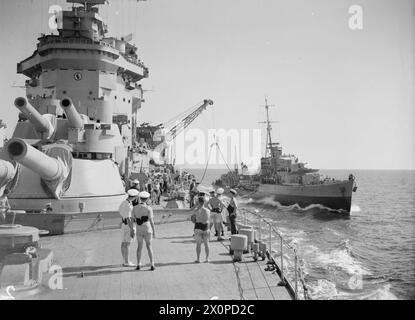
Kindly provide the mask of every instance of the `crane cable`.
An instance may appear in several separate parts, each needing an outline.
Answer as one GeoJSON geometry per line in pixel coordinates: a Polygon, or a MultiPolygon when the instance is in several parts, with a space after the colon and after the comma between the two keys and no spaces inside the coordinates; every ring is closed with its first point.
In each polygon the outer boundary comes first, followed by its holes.
{"type": "Polygon", "coordinates": [[[226,161],[220,148],[218,143],[216,142],[211,144],[209,152],[208,157],[204,171],[204,172],[201,179],[200,183],[201,185],[205,177],[208,167],[211,154],[211,152],[214,146],[216,146],[217,147],[222,158],[229,172],[233,172],[232,171],[226,161]]]}

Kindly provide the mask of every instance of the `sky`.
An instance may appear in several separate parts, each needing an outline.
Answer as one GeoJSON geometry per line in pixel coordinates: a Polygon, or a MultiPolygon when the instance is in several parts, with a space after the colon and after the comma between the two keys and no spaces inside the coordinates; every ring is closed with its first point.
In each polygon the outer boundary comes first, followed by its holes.
{"type": "MultiPolygon", "coordinates": [[[[265,129],[259,122],[264,120],[264,100],[266,96],[272,105],[270,116],[274,121],[273,140],[281,143],[284,152],[294,154],[314,168],[329,169],[415,169],[415,0],[289,0],[150,0],[138,3],[133,0],[114,0],[101,11],[109,26],[110,35],[122,36],[134,32],[134,43],[139,47],[139,55],[151,72],[149,78],[142,81],[146,100],[140,114],[143,121],[158,123],[166,121],[206,98],[212,99],[215,103],[190,125],[206,133],[213,128],[245,130],[265,129]],[[353,30],[349,28],[349,8],[355,4],[362,7],[363,29],[353,30]]],[[[67,7],[62,0],[1,0],[0,5],[0,37],[2,41],[0,91],[3,96],[0,117],[8,123],[7,135],[11,134],[18,115],[12,102],[16,96],[24,95],[23,89],[11,86],[24,84],[25,77],[16,74],[16,64],[34,52],[37,37],[41,32],[48,33],[48,8],[55,3],[67,7]]],[[[237,149],[247,143],[240,137],[237,149]]],[[[266,140],[263,135],[261,151],[266,140]]]]}

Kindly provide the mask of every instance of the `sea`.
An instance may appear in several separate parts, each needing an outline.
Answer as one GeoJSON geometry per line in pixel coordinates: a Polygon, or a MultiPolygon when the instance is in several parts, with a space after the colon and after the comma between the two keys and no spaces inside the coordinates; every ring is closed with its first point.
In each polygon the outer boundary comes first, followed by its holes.
{"type": "MultiPolygon", "coordinates": [[[[320,174],[338,179],[347,179],[351,172],[355,176],[358,189],[353,195],[350,217],[318,205],[313,205],[303,209],[296,206],[284,207],[270,197],[254,201],[247,196],[240,199],[241,206],[250,210],[257,210],[264,216],[272,220],[275,226],[289,243],[296,247],[303,262],[304,277],[311,299],[378,299],[382,300],[401,299],[415,299],[415,171],[381,170],[320,170],[320,174]]],[[[227,171],[220,169],[208,169],[201,184],[209,185],[227,171]]],[[[189,169],[199,180],[205,170],[189,169]]]]}

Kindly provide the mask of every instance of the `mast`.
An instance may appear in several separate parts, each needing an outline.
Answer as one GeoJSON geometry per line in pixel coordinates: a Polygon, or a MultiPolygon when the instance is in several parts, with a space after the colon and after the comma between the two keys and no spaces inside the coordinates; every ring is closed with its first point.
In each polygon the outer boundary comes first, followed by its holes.
{"type": "Polygon", "coordinates": [[[266,121],[259,123],[265,123],[267,126],[267,139],[265,147],[265,157],[272,156],[273,156],[272,151],[271,152],[272,148],[273,145],[271,135],[272,128],[271,123],[275,123],[275,121],[270,121],[269,112],[269,108],[271,107],[275,107],[275,105],[269,105],[268,102],[267,98],[265,96],[265,105],[261,107],[265,107],[266,111],[266,121]]]}

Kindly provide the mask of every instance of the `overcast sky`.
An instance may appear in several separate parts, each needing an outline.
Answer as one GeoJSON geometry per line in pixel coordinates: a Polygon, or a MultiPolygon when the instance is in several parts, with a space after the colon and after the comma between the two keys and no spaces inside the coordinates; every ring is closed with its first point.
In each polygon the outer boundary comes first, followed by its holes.
{"type": "MultiPolygon", "coordinates": [[[[271,103],[276,105],[270,116],[276,121],[273,137],[280,142],[285,153],[293,153],[314,168],[378,169],[415,169],[415,58],[415,0],[409,0],[302,0],[151,0],[137,3],[132,0],[116,0],[103,11],[104,18],[108,18],[110,34],[119,36],[134,32],[134,40],[139,48],[139,54],[150,71],[150,77],[142,82],[145,88],[155,90],[146,93],[146,101],[141,112],[142,120],[158,123],[167,120],[205,98],[211,98],[216,103],[193,123],[192,128],[254,129],[261,127],[258,123],[265,115],[260,107],[266,95],[271,103]],[[349,29],[349,8],[352,4],[363,7],[363,30],[349,29]]],[[[49,5],[64,4],[64,1],[21,0],[9,1],[1,0],[0,5],[0,38],[2,42],[0,88],[2,99],[0,117],[9,124],[8,133],[12,132],[17,116],[13,103],[15,97],[24,94],[22,90],[11,85],[23,85],[25,77],[16,75],[16,63],[31,55],[35,48],[36,38],[41,32],[48,33],[49,5]]]]}

